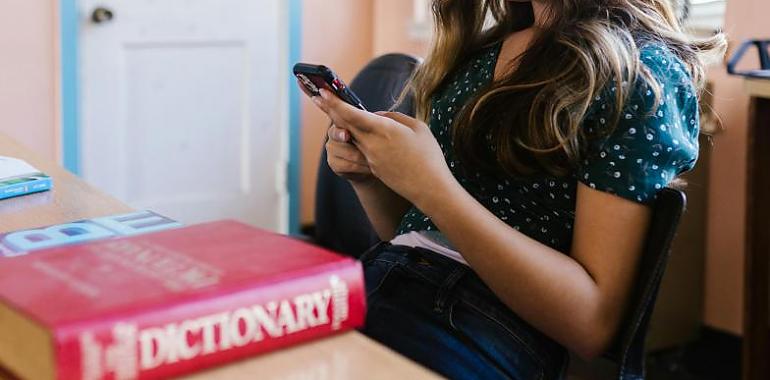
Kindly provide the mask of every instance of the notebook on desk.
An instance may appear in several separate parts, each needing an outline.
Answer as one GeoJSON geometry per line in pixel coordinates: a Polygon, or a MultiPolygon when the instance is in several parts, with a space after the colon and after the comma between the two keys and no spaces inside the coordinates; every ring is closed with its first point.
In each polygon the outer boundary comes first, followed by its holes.
{"type": "Polygon", "coordinates": [[[52,186],[51,178],[21,159],[0,156],[0,200],[30,194],[50,190],[52,186]]]}
{"type": "Polygon", "coordinates": [[[125,214],[115,215],[48,226],[22,230],[5,233],[0,233],[0,258],[21,256],[34,251],[65,245],[89,242],[122,236],[131,236],[174,228],[182,227],[182,223],[151,211],[146,210],[125,214]]]}

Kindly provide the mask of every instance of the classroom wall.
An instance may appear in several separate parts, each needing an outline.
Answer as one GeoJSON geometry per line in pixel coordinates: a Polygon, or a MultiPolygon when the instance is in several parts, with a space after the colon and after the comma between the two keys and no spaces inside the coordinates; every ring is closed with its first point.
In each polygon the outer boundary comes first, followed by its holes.
{"type": "MultiPolygon", "coordinates": [[[[59,91],[59,35],[58,0],[0,0],[0,97],[0,132],[9,135],[49,159],[60,158],[59,91]]],[[[303,61],[323,62],[333,67],[348,80],[373,57],[389,52],[399,51],[422,56],[425,44],[413,41],[408,35],[407,15],[412,15],[412,0],[331,0],[334,6],[330,6],[330,0],[303,0],[303,61]]],[[[303,98],[302,110],[303,122],[302,132],[301,203],[301,222],[308,223],[313,221],[314,197],[316,172],[326,125],[324,117],[310,102],[303,98]]]]}
{"type": "Polygon", "coordinates": [[[58,15],[57,0],[0,0],[0,132],[8,135],[34,150],[47,159],[59,158],[58,145],[57,77],[58,69],[58,15]]]}
{"type": "Polygon", "coordinates": [[[373,48],[375,56],[396,52],[410,54],[423,57],[427,54],[428,42],[412,37],[409,32],[411,25],[413,10],[413,0],[374,0],[374,37],[373,48]]]}
{"type": "MultiPolygon", "coordinates": [[[[704,320],[707,325],[740,334],[743,316],[743,271],[745,244],[745,228],[746,154],[749,98],[743,92],[741,78],[726,76],[724,66],[719,65],[708,74],[715,84],[714,94],[715,110],[721,118],[725,128],[723,132],[715,136],[711,164],[711,188],[709,197],[708,229],[706,258],[704,320]]],[[[770,23],[765,22],[770,10],[770,3],[766,0],[727,1],[725,29],[732,43],[738,43],[746,38],[770,38],[770,23]]]]}
{"type": "MultiPolygon", "coordinates": [[[[58,0],[0,0],[0,132],[8,135],[49,159],[60,160],[60,117],[59,15],[58,0]]],[[[374,56],[374,0],[303,0],[303,61],[322,62],[333,67],[348,80],[374,56]]],[[[326,125],[325,117],[310,102],[303,98],[302,110],[301,223],[308,223],[313,221],[314,197],[317,166],[326,125]]],[[[406,32],[397,31],[385,24],[381,24],[379,43],[388,46],[398,46],[406,32]]],[[[379,4],[379,9],[389,17],[394,17],[393,11],[379,4]]],[[[401,8],[412,0],[391,0],[401,8]]]]}

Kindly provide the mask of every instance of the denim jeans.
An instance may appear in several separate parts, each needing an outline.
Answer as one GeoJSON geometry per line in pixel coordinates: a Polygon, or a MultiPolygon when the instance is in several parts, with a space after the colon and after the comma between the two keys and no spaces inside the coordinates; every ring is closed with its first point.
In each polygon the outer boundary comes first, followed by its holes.
{"type": "Polygon", "coordinates": [[[415,361],[450,379],[559,379],[564,376],[568,362],[568,356],[565,349],[523,321],[501,302],[470,268],[426,249],[380,243],[365,253],[361,259],[364,265],[368,304],[368,312],[363,333],[415,361]]]}

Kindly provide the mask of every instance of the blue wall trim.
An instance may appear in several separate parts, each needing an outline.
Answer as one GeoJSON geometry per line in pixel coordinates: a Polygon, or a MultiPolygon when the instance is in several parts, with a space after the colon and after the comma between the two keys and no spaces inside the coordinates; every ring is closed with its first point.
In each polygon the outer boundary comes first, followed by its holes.
{"type": "Polygon", "coordinates": [[[62,139],[62,160],[65,168],[76,174],[80,174],[81,169],[80,154],[79,111],[78,45],[79,33],[79,26],[77,0],[60,0],[61,71],[61,101],[62,129],[61,133],[62,139]]]}
{"type": "MultiPolygon", "coordinates": [[[[289,234],[299,234],[300,230],[300,176],[301,154],[301,114],[300,91],[291,72],[289,72],[289,119],[290,125],[289,140],[289,170],[288,179],[289,201],[289,234]]],[[[301,60],[302,53],[302,0],[289,0],[289,68],[301,60]]]]}

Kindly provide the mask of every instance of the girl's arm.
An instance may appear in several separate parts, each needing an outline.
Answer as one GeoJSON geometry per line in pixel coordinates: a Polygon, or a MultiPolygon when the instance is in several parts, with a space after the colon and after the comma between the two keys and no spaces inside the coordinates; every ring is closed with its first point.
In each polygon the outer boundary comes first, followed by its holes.
{"type": "Polygon", "coordinates": [[[378,179],[372,175],[366,159],[351,141],[350,132],[332,125],[327,132],[328,138],[326,145],[328,166],[338,175],[348,180],[354,189],[375,231],[380,239],[386,241],[392,239],[403,216],[411,206],[409,202],[387,187],[378,179]]]}
{"type": "Polygon", "coordinates": [[[399,225],[402,218],[411,206],[409,202],[403,198],[386,186],[379,180],[373,180],[362,182],[350,181],[367,215],[379,238],[384,241],[388,241],[395,237],[395,232],[399,225]]]}
{"type": "Polygon", "coordinates": [[[605,351],[613,339],[622,318],[626,302],[631,290],[651,215],[649,207],[587,187],[580,182],[578,189],[574,236],[570,257],[530,238],[507,225],[482,206],[458,184],[450,184],[417,204],[462,254],[469,264],[504,303],[532,325],[585,358],[593,358],[605,351]],[[454,207],[443,207],[449,203],[454,207]]]}

